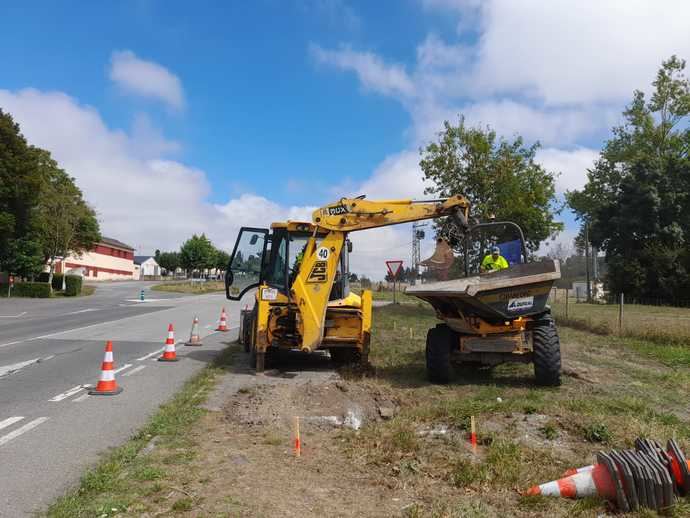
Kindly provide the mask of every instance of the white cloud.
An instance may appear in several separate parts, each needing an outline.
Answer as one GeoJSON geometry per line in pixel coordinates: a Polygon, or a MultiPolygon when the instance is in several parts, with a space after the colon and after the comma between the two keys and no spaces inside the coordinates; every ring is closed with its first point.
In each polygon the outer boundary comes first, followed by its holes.
{"type": "Polygon", "coordinates": [[[511,93],[523,96],[527,92],[549,104],[587,102],[626,101],[630,99],[633,89],[647,86],[662,61],[672,54],[690,56],[690,41],[686,23],[690,16],[690,3],[683,0],[667,0],[660,4],[646,0],[590,0],[575,2],[568,0],[537,1],[490,0],[482,4],[482,31],[477,50],[478,60],[473,75],[477,93],[484,95],[494,93],[511,93]]]}
{"type": "Polygon", "coordinates": [[[585,184],[587,179],[586,174],[588,169],[592,168],[599,154],[597,150],[581,147],[571,150],[565,150],[554,148],[546,148],[538,150],[535,160],[543,165],[546,170],[553,172],[560,172],[560,176],[556,178],[556,187],[558,192],[563,193],[567,190],[581,189],[585,184]]]}
{"type": "Polygon", "coordinates": [[[407,97],[414,94],[415,88],[413,83],[407,74],[403,66],[395,64],[387,64],[375,54],[368,52],[358,52],[346,47],[335,50],[327,50],[317,45],[310,45],[310,52],[317,62],[329,64],[342,70],[355,72],[364,88],[390,95],[407,97]]]}
{"type": "Polygon", "coordinates": [[[76,179],[87,200],[97,210],[103,234],[119,239],[136,247],[142,253],[150,253],[157,249],[175,249],[192,234],[205,232],[217,245],[229,250],[234,243],[237,231],[241,225],[267,226],[274,220],[310,218],[312,207],[285,207],[259,196],[246,194],[216,206],[206,200],[210,190],[206,174],[199,169],[163,157],[166,152],[177,149],[177,144],[167,140],[147,122],[135,122],[132,134],[108,128],[97,111],[60,92],[44,92],[33,89],[17,91],[0,90],[0,106],[14,117],[29,142],[50,151],[61,166],[76,179]],[[149,148],[142,147],[141,135],[145,135],[149,148]]]}
{"type": "Polygon", "coordinates": [[[144,97],[160,100],[178,111],[184,107],[184,95],[180,79],[166,68],[157,63],[140,59],[131,51],[126,50],[112,52],[109,78],[116,83],[122,90],[128,93],[144,97]]]}

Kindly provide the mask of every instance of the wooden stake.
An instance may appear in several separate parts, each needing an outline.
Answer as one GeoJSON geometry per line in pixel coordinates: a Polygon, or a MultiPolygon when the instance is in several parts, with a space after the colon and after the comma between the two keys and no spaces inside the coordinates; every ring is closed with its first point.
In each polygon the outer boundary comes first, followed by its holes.
{"type": "Polygon", "coordinates": [[[568,307],[569,295],[569,291],[566,287],[565,309],[565,314],[566,320],[568,317],[568,307]]]}
{"type": "Polygon", "coordinates": [[[299,420],[299,416],[295,416],[293,419],[293,431],[294,447],[294,451],[295,457],[300,457],[301,455],[300,427],[299,420]]]}
{"type": "Polygon", "coordinates": [[[623,318],[624,298],[624,294],[622,293],[620,294],[619,309],[618,321],[619,327],[619,335],[622,335],[623,318]]]}
{"type": "Polygon", "coordinates": [[[475,418],[474,416],[471,416],[471,426],[470,441],[474,452],[476,453],[477,445],[476,427],[475,418]]]}
{"type": "Polygon", "coordinates": [[[410,327],[410,339],[413,339],[413,329],[414,328],[410,327]]]}

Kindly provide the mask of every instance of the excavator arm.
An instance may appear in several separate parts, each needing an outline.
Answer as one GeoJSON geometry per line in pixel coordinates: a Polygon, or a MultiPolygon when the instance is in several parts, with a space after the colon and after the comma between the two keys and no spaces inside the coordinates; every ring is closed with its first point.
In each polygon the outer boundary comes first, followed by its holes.
{"type": "Polygon", "coordinates": [[[453,215],[457,215],[466,226],[470,205],[468,200],[462,196],[457,195],[446,199],[431,201],[393,200],[367,200],[362,197],[351,199],[343,198],[338,202],[316,210],[312,215],[312,220],[316,226],[333,231],[350,232],[453,215]]]}
{"type": "Polygon", "coordinates": [[[302,350],[311,351],[317,348],[323,339],[325,320],[330,292],[333,285],[341,250],[348,232],[357,231],[453,215],[460,224],[466,227],[470,204],[464,196],[454,196],[447,199],[418,202],[410,200],[386,200],[370,201],[363,198],[342,198],[336,203],[328,205],[313,212],[312,221],[317,230],[328,231],[326,235],[316,247],[316,231],[305,251],[298,275],[291,287],[293,299],[299,308],[300,316],[297,326],[302,338],[302,350]]]}

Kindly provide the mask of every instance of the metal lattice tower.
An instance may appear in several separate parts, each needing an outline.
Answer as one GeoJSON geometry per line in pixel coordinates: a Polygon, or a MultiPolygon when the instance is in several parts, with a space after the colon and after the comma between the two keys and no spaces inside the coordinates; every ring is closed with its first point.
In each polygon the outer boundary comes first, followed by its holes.
{"type": "Polygon", "coordinates": [[[420,274],[419,267],[420,269],[421,255],[421,241],[424,237],[424,231],[420,228],[428,225],[425,223],[412,223],[412,255],[411,259],[412,270],[415,274],[415,277],[418,278],[420,274]]]}

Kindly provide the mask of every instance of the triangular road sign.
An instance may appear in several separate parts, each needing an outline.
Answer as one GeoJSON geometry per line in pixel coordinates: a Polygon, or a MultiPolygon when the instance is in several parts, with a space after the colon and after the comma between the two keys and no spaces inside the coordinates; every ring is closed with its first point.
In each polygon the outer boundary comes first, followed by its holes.
{"type": "Polygon", "coordinates": [[[391,260],[389,261],[385,261],[389,272],[394,278],[396,278],[400,272],[402,268],[403,261],[401,260],[391,260]]]}

